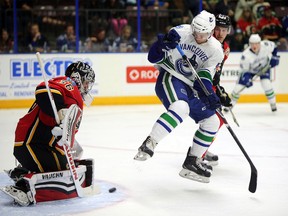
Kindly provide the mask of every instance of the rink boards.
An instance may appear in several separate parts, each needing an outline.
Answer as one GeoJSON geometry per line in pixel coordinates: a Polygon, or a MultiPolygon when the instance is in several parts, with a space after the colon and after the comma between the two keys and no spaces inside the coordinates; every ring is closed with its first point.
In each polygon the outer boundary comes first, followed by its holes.
{"type": "MultiPolygon", "coordinates": [[[[96,81],[93,87],[92,94],[94,98],[92,105],[145,104],[155,104],[160,103],[154,92],[155,82],[159,72],[147,59],[147,53],[119,53],[95,54],[91,53],[81,54],[73,54],[41,54],[43,60],[45,73],[48,78],[64,75],[66,67],[72,62],[79,60],[87,62],[93,67],[96,77],[96,81]]],[[[9,54],[5,55],[1,55],[0,70],[0,108],[17,108],[28,107],[33,103],[34,97],[35,87],[43,80],[41,71],[35,54],[26,54],[18,55],[9,54]]],[[[282,51],[279,65],[275,68],[273,68],[271,77],[277,98],[277,102],[288,102],[288,86],[287,65],[288,53],[282,51]]],[[[239,64],[241,53],[231,53],[224,66],[221,81],[227,92],[231,93],[237,79],[239,72],[239,64]]],[[[265,102],[267,101],[258,79],[254,83],[253,87],[245,90],[241,96],[239,102],[265,102]]]]}

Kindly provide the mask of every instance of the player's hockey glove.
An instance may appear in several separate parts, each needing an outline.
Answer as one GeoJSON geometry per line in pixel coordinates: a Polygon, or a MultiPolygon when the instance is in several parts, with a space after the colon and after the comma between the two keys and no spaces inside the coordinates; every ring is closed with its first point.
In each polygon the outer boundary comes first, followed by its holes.
{"type": "Polygon", "coordinates": [[[232,105],[231,100],[229,96],[225,90],[224,87],[220,86],[219,85],[216,89],[216,94],[219,98],[222,106],[223,105],[225,107],[232,107],[232,105]],[[218,89],[219,87],[220,89],[220,90],[218,89]]]}
{"type": "Polygon", "coordinates": [[[216,110],[216,109],[221,107],[221,105],[219,97],[213,92],[212,92],[207,96],[201,96],[200,99],[206,106],[208,109],[212,110],[216,110]]]}
{"type": "Polygon", "coordinates": [[[251,74],[250,72],[246,72],[244,73],[243,73],[240,75],[239,84],[246,86],[248,88],[252,86],[253,86],[253,82],[252,79],[254,75],[255,77],[255,74],[251,74]]]}
{"type": "Polygon", "coordinates": [[[179,42],[181,37],[180,36],[174,29],[170,30],[168,34],[158,34],[157,38],[159,39],[154,43],[152,45],[148,53],[148,58],[149,62],[154,63],[156,63],[160,61],[164,58],[165,54],[165,51],[167,51],[176,47],[179,42]]]}
{"type": "Polygon", "coordinates": [[[207,97],[209,104],[208,103],[208,108],[212,110],[215,110],[221,107],[221,104],[218,96],[213,92],[211,92],[207,97]]]}
{"type": "Polygon", "coordinates": [[[278,65],[279,64],[280,56],[277,55],[278,50],[277,47],[275,48],[274,49],[272,53],[272,57],[270,61],[270,64],[271,68],[272,68],[278,65]]]}
{"type": "Polygon", "coordinates": [[[279,65],[280,57],[281,56],[275,55],[276,56],[273,55],[270,61],[270,65],[272,69],[274,67],[278,65],[279,65]]]}
{"type": "Polygon", "coordinates": [[[166,50],[175,49],[178,44],[179,43],[181,38],[180,36],[175,29],[173,29],[168,32],[168,33],[164,35],[162,34],[158,34],[158,39],[160,48],[166,50]]]}
{"type": "Polygon", "coordinates": [[[253,86],[253,84],[252,79],[250,79],[246,82],[245,86],[248,88],[253,86]]]}

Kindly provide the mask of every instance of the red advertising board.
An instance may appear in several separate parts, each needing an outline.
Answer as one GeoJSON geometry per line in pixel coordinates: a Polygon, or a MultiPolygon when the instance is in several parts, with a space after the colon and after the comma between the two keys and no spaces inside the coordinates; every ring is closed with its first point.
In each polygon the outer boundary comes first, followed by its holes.
{"type": "Polygon", "coordinates": [[[157,78],[159,74],[159,70],[152,66],[130,66],[126,68],[126,79],[127,83],[155,83],[157,78]]]}

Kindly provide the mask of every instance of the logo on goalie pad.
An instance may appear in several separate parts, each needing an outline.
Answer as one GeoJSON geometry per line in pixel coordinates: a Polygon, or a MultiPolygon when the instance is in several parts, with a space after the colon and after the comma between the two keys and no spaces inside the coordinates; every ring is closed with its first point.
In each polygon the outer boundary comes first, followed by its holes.
{"type": "Polygon", "coordinates": [[[71,150],[67,144],[64,144],[64,147],[67,154],[67,156],[69,159],[69,164],[71,164],[71,168],[70,166],[71,169],[75,180],[78,180],[78,175],[76,169],[76,168],[73,157],[71,151],[71,150]]]}
{"type": "Polygon", "coordinates": [[[52,173],[42,174],[42,179],[45,180],[56,178],[62,178],[63,176],[63,172],[56,172],[52,173]]]}

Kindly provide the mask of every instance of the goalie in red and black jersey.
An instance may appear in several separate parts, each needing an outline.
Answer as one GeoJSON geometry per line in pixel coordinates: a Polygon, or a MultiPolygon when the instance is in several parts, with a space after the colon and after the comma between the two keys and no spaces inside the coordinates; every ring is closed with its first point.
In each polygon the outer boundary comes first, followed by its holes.
{"type": "MultiPolygon", "coordinates": [[[[217,69],[215,74],[213,78],[213,88],[220,100],[222,106],[227,107],[231,107],[232,105],[231,100],[229,96],[226,92],[223,86],[220,85],[220,79],[222,71],[223,66],[228,57],[230,52],[230,48],[228,44],[225,40],[227,36],[230,32],[231,26],[231,22],[229,16],[221,14],[219,14],[215,16],[216,20],[216,27],[215,27],[213,36],[219,41],[222,45],[224,56],[224,58],[221,64],[215,69],[217,69]]],[[[218,156],[214,154],[209,151],[207,151],[204,156],[204,160],[210,165],[217,165],[218,163],[218,156]]],[[[219,129],[223,124],[223,119],[218,116],[220,120],[220,124],[219,129]]],[[[218,115],[220,114],[215,113],[218,115]]]]}
{"type": "MultiPolygon", "coordinates": [[[[43,82],[36,87],[35,95],[36,99],[26,115],[21,118],[18,122],[15,133],[14,156],[21,165],[12,170],[8,171],[8,175],[16,182],[15,186],[7,186],[1,190],[13,198],[18,203],[24,206],[38,202],[76,197],[77,195],[71,176],[64,151],[60,141],[63,131],[63,125],[69,124],[63,120],[66,115],[72,115],[71,110],[75,109],[78,113],[82,113],[83,107],[83,102],[88,105],[92,102],[92,98],[89,93],[95,81],[95,75],[93,69],[87,64],[83,62],[78,62],[70,64],[65,72],[65,76],[57,77],[47,81],[54,100],[61,124],[56,123],[54,114],[48,94],[48,90],[43,82]],[[59,185],[57,189],[57,181],[59,185]]],[[[80,160],[83,150],[76,140],[70,144],[71,149],[74,154],[74,160],[78,160],[77,164],[85,166],[78,170],[79,174],[82,178],[81,183],[82,187],[88,187],[92,180],[93,160],[80,160]]],[[[81,116],[76,118],[74,123],[76,132],[78,131],[81,120],[81,116]]]]}

